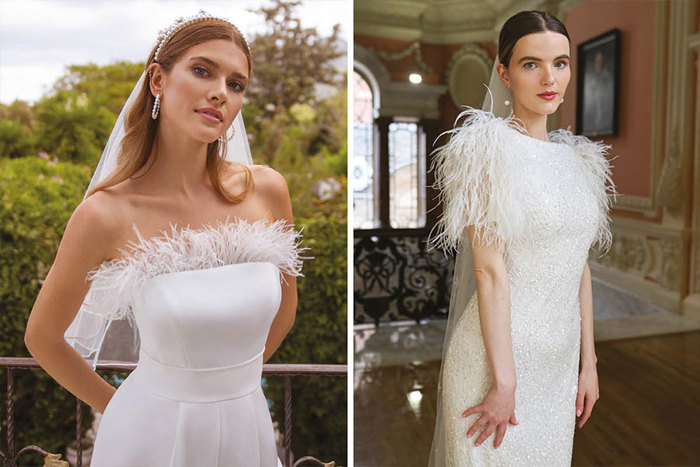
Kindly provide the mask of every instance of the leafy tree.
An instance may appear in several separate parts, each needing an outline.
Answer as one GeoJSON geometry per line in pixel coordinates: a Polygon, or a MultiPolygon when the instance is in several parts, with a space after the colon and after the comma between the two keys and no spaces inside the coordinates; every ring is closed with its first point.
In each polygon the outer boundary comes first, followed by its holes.
{"type": "Polygon", "coordinates": [[[14,100],[10,105],[0,104],[0,119],[2,120],[9,119],[17,121],[27,132],[31,131],[35,128],[35,124],[31,105],[25,101],[21,100],[14,100]]]}
{"type": "Polygon", "coordinates": [[[114,116],[119,114],[125,102],[144,69],[145,63],[135,63],[122,61],[102,66],[91,63],[86,65],[71,65],[67,67],[67,73],[60,77],[53,86],[53,92],[72,91],[78,96],[83,94],[89,97],[92,108],[106,107],[114,116]]]}
{"type": "Polygon", "coordinates": [[[31,155],[35,155],[36,151],[33,143],[32,132],[35,126],[35,121],[31,106],[27,102],[20,100],[15,100],[12,104],[8,105],[0,104],[0,158],[5,157],[13,158],[31,155]]]}
{"type": "Polygon", "coordinates": [[[29,155],[33,152],[33,145],[31,141],[29,132],[16,120],[8,119],[0,119],[0,157],[16,158],[29,155]]]}
{"type": "Polygon", "coordinates": [[[253,11],[262,15],[268,28],[266,32],[255,36],[251,42],[254,69],[251,84],[247,92],[247,98],[253,103],[268,112],[274,112],[281,108],[288,109],[294,104],[316,102],[316,90],[318,85],[337,85],[343,76],[335,60],[345,55],[338,47],[340,26],[336,24],[331,35],[327,37],[322,36],[315,28],[303,28],[295,8],[302,3],[298,0],[276,0],[270,5],[253,11]]]}
{"type": "Polygon", "coordinates": [[[35,106],[37,125],[35,136],[36,145],[39,150],[51,153],[63,161],[71,161],[95,167],[116,119],[115,115],[105,107],[93,104],[88,96],[83,93],[76,95],[75,91],[69,90],[59,90],[55,95],[42,98],[35,106]]]}

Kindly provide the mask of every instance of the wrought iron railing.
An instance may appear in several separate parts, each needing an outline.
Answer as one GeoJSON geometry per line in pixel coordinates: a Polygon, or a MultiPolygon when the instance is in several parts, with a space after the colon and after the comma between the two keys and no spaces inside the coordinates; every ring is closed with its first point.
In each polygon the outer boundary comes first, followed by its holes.
{"type": "MultiPolygon", "coordinates": [[[[334,463],[325,463],[311,456],[304,456],[293,462],[291,449],[292,429],[292,377],[304,375],[339,376],[347,376],[347,365],[327,364],[264,364],[263,369],[263,376],[280,376],[284,378],[284,466],[298,467],[302,462],[311,462],[317,465],[325,466],[334,465],[334,463]]],[[[27,452],[36,452],[46,457],[49,453],[40,447],[33,445],[25,446],[15,453],[14,442],[14,404],[13,400],[14,386],[14,374],[15,370],[36,369],[41,368],[33,358],[0,357],[0,368],[7,369],[7,415],[6,419],[7,435],[7,453],[0,452],[0,459],[3,467],[17,467],[19,458],[27,452]]],[[[76,430],[77,452],[76,467],[82,467],[82,401],[76,397],[76,430]]],[[[97,370],[132,372],[136,367],[136,363],[97,363],[97,370]]]]}
{"type": "Polygon", "coordinates": [[[422,231],[359,231],[355,232],[354,247],[354,320],[356,324],[372,322],[377,326],[383,321],[412,320],[419,322],[426,318],[446,316],[449,303],[449,296],[454,266],[454,258],[435,248],[429,249],[427,243],[427,234],[422,231]]]}

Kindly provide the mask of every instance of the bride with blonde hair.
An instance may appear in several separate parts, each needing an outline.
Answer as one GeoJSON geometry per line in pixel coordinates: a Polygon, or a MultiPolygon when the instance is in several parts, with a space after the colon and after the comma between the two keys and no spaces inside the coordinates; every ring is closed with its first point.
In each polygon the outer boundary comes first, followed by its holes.
{"type": "MultiPolygon", "coordinates": [[[[160,33],[142,74],[117,121],[85,197],[70,218],[55,259],[32,310],[25,333],[26,346],[37,361],[58,383],[102,414],[91,466],[275,466],[279,464],[271,418],[261,386],[262,364],[275,352],[293,325],[297,303],[296,276],[300,275],[300,234],[293,229],[290,197],[283,176],[269,167],[253,165],[240,109],[253,70],[249,47],[241,32],[228,20],[201,13],[177,21],[160,33]],[[138,365],[117,390],[94,372],[96,362],[110,358],[105,345],[112,324],[121,320],[130,323],[138,335],[138,365]]],[[[135,348],[129,332],[116,340],[116,348],[135,348]]]]}

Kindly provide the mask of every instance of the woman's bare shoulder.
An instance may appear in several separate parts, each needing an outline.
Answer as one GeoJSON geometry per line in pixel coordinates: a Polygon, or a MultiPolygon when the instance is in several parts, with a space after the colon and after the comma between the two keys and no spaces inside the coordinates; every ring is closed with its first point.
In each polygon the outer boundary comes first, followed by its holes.
{"type": "Polygon", "coordinates": [[[256,197],[271,198],[288,197],[288,193],[286,181],[280,173],[266,165],[245,165],[229,163],[226,168],[225,183],[226,188],[235,192],[241,192],[245,187],[247,174],[246,168],[252,177],[253,187],[252,191],[256,197]]]}
{"type": "Polygon", "coordinates": [[[124,221],[127,217],[129,201],[128,197],[122,191],[123,187],[111,187],[94,193],[82,201],[75,209],[68,223],[64,237],[67,235],[76,240],[88,246],[104,259],[108,259],[114,256],[118,250],[117,246],[128,232],[128,227],[124,221]]]}
{"type": "Polygon", "coordinates": [[[268,213],[264,217],[275,219],[291,219],[291,203],[286,180],[279,172],[266,165],[256,165],[244,166],[238,165],[232,169],[233,176],[229,177],[228,187],[235,192],[240,192],[245,188],[246,168],[252,179],[252,188],[248,194],[249,199],[246,203],[250,206],[268,213]]]}
{"type": "Polygon", "coordinates": [[[286,181],[283,175],[269,166],[263,165],[254,165],[250,167],[253,174],[255,186],[265,195],[275,197],[284,196],[288,197],[288,190],[286,181]]]}

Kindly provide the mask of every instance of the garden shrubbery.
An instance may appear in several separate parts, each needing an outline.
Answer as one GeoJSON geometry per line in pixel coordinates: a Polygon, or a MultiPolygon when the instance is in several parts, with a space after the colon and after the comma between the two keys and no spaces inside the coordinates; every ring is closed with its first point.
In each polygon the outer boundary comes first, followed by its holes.
{"type": "MultiPolygon", "coordinates": [[[[30,357],[23,340],[28,317],[42,283],[52,263],[65,226],[72,212],[82,199],[90,177],[89,167],[50,160],[48,155],[42,153],[40,157],[26,157],[15,159],[0,159],[0,356],[30,357]]],[[[22,447],[29,444],[38,445],[51,452],[65,452],[65,446],[75,439],[76,413],[76,402],[74,397],[58,385],[48,374],[41,370],[15,371],[15,446],[22,447]]],[[[44,463],[38,455],[23,455],[21,465],[38,465],[44,463]]],[[[0,374],[0,392],[5,393],[7,373],[3,370],[0,374]]],[[[89,429],[91,418],[86,406],[82,425],[89,429]]]]}

